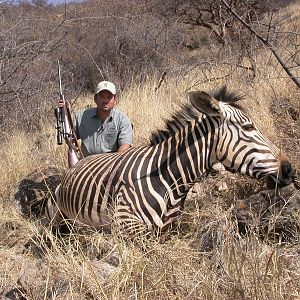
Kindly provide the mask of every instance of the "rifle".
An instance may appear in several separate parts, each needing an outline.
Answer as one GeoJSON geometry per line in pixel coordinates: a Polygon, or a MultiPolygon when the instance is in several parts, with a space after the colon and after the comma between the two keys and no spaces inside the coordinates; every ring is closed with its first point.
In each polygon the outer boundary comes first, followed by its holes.
{"type": "Polygon", "coordinates": [[[62,145],[64,139],[68,147],[68,161],[69,167],[73,167],[79,160],[83,158],[83,155],[79,144],[77,139],[73,122],[73,118],[71,109],[70,104],[65,101],[65,99],[62,88],[61,72],[60,65],[58,59],[58,75],[59,79],[60,101],[60,106],[55,108],[54,111],[56,120],[57,140],[57,145],[62,145]]]}

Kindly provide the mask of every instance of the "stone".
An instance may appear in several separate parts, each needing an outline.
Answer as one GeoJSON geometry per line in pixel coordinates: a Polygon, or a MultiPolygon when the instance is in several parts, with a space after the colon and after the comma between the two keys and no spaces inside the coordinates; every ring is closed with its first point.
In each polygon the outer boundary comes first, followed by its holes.
{"type": "Polygon", "coordinates": [[[262,191],[249,197],[250,198],[236,200],[235,204],[234,211],[239,227],[245,232],[248,228],[255,227],[259,229],[259,232],[279,237],[289,241],[298,238],[300,226],[300,192],[293,184],[278,190],[272,190],[262,191]]]}

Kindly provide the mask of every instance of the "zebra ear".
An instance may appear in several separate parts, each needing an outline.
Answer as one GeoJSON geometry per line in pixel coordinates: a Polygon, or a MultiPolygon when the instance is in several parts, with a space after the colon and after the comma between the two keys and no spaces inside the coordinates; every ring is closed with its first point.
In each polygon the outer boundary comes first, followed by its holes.
{"type": "Polygon", "coordinates": [[[208,94],[202,91],[192,91],[190,92],[189,93],[189,99],[192,105],[199,111],[207,115],[215,116],[219,116],[221,114],[221,110],[219,105],[219,101],[213,98],[208,94]]]}

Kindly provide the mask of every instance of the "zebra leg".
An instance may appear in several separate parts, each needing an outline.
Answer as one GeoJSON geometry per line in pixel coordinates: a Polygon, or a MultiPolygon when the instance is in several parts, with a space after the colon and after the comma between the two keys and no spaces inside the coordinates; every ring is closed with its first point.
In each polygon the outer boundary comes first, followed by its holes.
{"type": "Polygon", "coordinates": [[[45,215],[47,219],[49,225],[56,228],[60,226],[63,223],[64,219],[62,214],[58,207],[56,199],[57,199],[58,191],[60,187],[60,185],[56,188],[55,193],[55,197],[48,198],[45,207],[45,215]]]}
{"type": "Polygon", "coordinates": [[[50,199],[48,199],[45,208],[45,215],[49,225],[53,226],[54,227],[58,227],[60,223],[61,223],[63,219],[60,215],[59,211],[56,204],[50,199]]]}

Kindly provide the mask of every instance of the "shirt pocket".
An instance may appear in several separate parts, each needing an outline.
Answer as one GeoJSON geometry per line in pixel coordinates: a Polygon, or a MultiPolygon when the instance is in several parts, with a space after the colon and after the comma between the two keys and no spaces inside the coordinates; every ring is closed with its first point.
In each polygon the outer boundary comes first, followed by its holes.
{"type": "Polygon", "coordinates": [[[118,133],[116,129],[114,128],[109,128],[105,134],[104,139],[105,147],[109,149],[111,151],[116,151],[116,146],[118,138],[118,133]]]}

